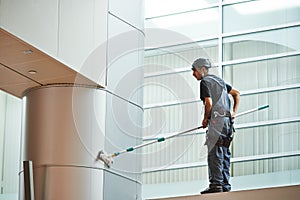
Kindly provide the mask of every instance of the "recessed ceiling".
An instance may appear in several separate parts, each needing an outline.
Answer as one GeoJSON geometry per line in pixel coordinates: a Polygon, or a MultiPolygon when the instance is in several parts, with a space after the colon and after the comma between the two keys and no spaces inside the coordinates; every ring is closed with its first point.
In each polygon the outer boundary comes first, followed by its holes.
{"type": "Polygon", "coordinates": [[[60,62],[25,42],[15,36],[0,28],[0,89],[17,97],[21,98],[24,91],[30,88],[38,86],[43,86],[51,84],[82,84],[97,87],[101,87],[101,86],[78,73],[64,64],[60,62]]]}

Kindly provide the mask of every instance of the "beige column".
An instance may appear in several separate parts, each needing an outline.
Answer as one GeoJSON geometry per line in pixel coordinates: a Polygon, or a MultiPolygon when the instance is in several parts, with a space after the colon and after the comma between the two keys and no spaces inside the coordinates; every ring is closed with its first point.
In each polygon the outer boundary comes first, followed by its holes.
{"type": "MultiPolygon", "coordinates": [[[[81,200],[85,199],[94,200],[103,200],[103,163],[95,161],[98,151],[104,147],[105,129],[105,112],[106,96],[105,91],[89,87],[63,84],[59,85],[54,85],[42,87],[32,89],[26,92],[23,98],[24,103],[23,154],[21,160],[33,160],[34,173],[35,200],[81,200]]],[[[23,199],[24,193],[20,192],[20,199],[23,199]]],[[[20,188],[23,192],[23,185],[21,180],[20,188]]],[[[22,179],[22,173],[19,178],[22,179]]]]}

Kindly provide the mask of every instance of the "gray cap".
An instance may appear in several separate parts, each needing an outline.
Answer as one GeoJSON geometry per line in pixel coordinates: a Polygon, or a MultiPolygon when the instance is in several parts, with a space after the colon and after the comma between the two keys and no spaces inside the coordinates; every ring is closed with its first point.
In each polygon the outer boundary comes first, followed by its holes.
{"type": "Polygon", "coordinates": [[[199,58],[195,60],[192,65],[192,69],[196,68],[197,69],[201,69],[201,67],[205,66],[207,68],[211,68],[212,66],[210,60],[206,58],[199,58]]]}

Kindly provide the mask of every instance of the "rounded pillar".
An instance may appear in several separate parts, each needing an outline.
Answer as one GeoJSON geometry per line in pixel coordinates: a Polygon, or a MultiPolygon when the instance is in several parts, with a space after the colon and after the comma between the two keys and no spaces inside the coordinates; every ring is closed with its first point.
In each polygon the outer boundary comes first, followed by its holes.
{"type": "MultiPolygon", "coordinates": [[[[85,86],[67,85],[53,85],[31,89],[24,94],[24,108],[23,154],[21,160],[29,160],[33,161],[33,166],[35,196],[35,200],[45,200],[68,199],[76,200],[89,199],[95,199],[99,200],[103,199],[103,163],[95,161],[98,151],[104,148],[105,130],[105,108],[106,104],[105,99],[105,91],[85,86]]],[[[20,199],[24,199],[24,194],[20,192],[20,199]]],[[[22,172],[19,177],[22,181],[22,172]]]]}

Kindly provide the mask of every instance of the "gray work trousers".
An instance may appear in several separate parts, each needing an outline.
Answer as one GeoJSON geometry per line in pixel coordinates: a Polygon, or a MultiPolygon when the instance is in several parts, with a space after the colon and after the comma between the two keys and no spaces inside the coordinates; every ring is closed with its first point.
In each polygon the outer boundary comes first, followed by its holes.
{"type": "Polygon", "coordinates": [[[210,184],[209,186],[210,188],[214,188],[218,186],[222,186],[223,188],[227,190],[231,190],[231,185],[229,184],[230,174],[230,158],[231,154],[229,148],[227,148],[223,146],[219,146],[215,145],[208,154],[208,166],[209,180],[210,184]]]}
{"type": "MultiPolygon", "coordinates": [[[[231,186],[229,182],[230,176],[230,160],[231,156],[230,149],[226,147],[218,145],[216,145],[212,147],[212,148],[208,153],[208,168],[209,180],[210,184],[209,186],[210,188],[214,188],[218,186],[222,186],[224,190],[231,190],[231,186]]],[[[224,126],[222,131],[222,135],[227,136],[232,136],[232,124],[231,120],[228,118],[224,120],[224,126]]]]}

